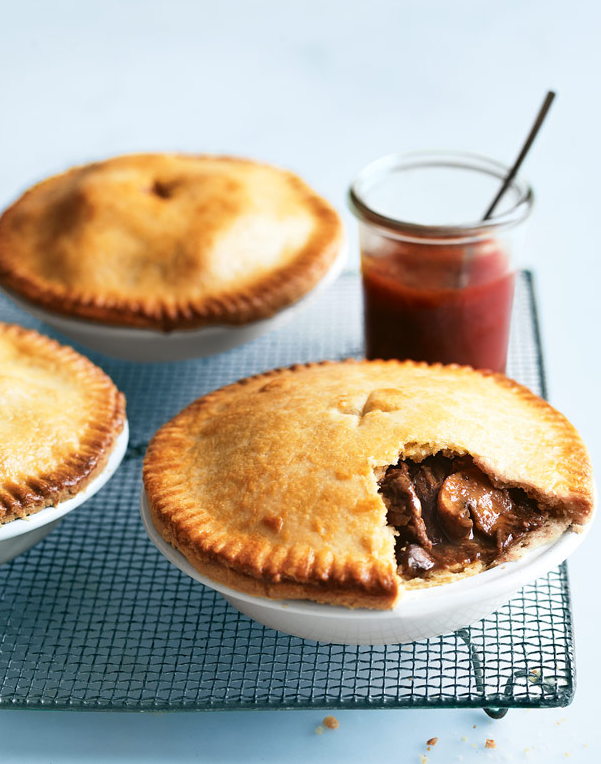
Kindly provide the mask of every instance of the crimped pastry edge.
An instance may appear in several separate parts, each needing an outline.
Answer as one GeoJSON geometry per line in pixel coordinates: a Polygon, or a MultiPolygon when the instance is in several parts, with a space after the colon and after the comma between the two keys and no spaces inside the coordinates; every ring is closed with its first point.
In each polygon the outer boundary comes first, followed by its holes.
{"type": "MultiPolygon", "coordinates": [[[[593,507],[592,492],[574,491],[570,499],[571,513],[549,518],[539,530],[533,532],[486,567],[476,561],[460,572],[443,571],[426,578],[409,582],[397,573],[395,558],[393,575],[382,575],[373,569],[359,577],[354,569],[338,566],[320,574],[319,584],[329,586],[328,590],[322,589],[306,577],[306,565],[301,568],[283,566],[279,574],[289,580],[279,581],[267,579],[262,568],[253,567],[251,558],[244,558],[244,572],[233,569],[237,562],[235,555],[228,560],[208,549],[199,548],[178,536],[177,529],[165,521],[161,513],[161,506],[168,506],[171,501],[178,501],[177,490],[165,485],[163,469],[174,463],[178,436],[182,438],[178,422],[229,391],[259,380],[318,366],[348,364],[391,365],[411,366],[417,368],[445,368],[494,378],[497,383],[518,393],[547,416],[560,422],[575,444],[583,448],[582,441],[569,421],[549,404],[527,388],[502,374],[455,364],[429,364],[425,362],[389,360],[359,360],[351,358],[341,361],[326,360],[277,368],[244,378],[207,394],[192,402],[156,432],[149,445],[144,461],[143,477],[151,515],[156,528],[170,544],[183,553],[193,566],[213,580],[252,595],[280,599],[309,599],[318,602],[376,609],[391,609],[396,605],[405,589],[443,585],[521,557],[527,550],[549,542],[571,527],[576,531],[591,518],[593,507]],[[167,447],[170,439],[175,439],[174,452],[165,459],[161,451],[167,447]]],[[[566,503],[563,496],[554,504],[547,495],[526,486],[525,491],[539,503],[549,508],[566,503]]],[[[473,457],[475,462],[498,486],[511,487],[518,484],[492,475],[485,462],[473,457]]],[[[592,479],[589,463],[581,463],[581,477],[592,479]]],[[[403,447],[398,455],[403,459],[403,447]]],[[[424,456],[434,452],[424,450],[424,456]]]]}
{"type": "Polygon", "coordinates": [[[26,482],[18,484],[8,480],[0,485],[0,524],[31,515],[47,507],[55,505],[79,493],[104,469],[125,423],[125,397],[102,370],[75,350],[33,330],[16,325],[0,322],[0,332],[26,341],[33,350],[37,348],[51,351],[54,356],[72,369],[95,398],[95,404],[89,430],[81,440],[78,451],[67,455],[59,469],[29,477],[26,482]]]}
{"type": "Polygon", "coordinates": [[[226,155],[165,153],[169,156],[237,162],[276,170],[290,180],[291,184],[303,192],[319,224],[311,239],[311,244],[307,245],[291,263],[257,280],[253,286],[225,293],[215,298],[208,297],[198,302],[191,301],[180,305],[156,305],[157,294],[149,301],[107,298],[73,290],[63,291],[51,284],[43,284],[35,275],[18,271],[18,251],[13,252],[7,231],[12,217],[18,209],[20,203],[43,186],[63,180],[89,166],[129,156],[140,157],[144,154],[121,155],[97,162],[76,166],[42,180],[28,189],[6,209],[0,218],[0,283],[18,296],[57,314],[114,326],[144,328],[167,332],[216,325],[241,325],[268,318],[297,301],[313,288],[324,276],[340,252],[345,240],[342,224],[337,212],[326,200],[311,189],[300,177],[288,170],[254,160],[226,155]]]}
{"type": "Polygon", "coordinates": [[[273,581],[235,570],[216,557],[204,553],[185,541],[178,539],[174,529],[156,510],[153,503],[149,499],[148,504],[153,524],[165,540],[186,557],[193,567],[211,580],[250,595],[270,599],[311,600],[322,604],[341,605],[352,608],[389,609],[394,608],[403,591],[397,587],[382,588],[380,592],[363,591],[347,581],[337,587],[328,589],[324,586],[332,584],[332,579],[327,579],[321,583],[312,581],[298,582],[292,579],[277,581],[273,581]]]}

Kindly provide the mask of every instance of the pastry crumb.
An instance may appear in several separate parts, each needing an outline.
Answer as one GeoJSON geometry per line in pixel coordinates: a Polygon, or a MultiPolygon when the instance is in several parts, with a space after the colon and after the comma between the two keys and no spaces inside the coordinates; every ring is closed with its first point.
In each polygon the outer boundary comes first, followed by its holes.
{"type": "Polygon", "coordinates": [[[324,733],[324,727],[320,725],[315,728],[315,734],[320,735],[324,733]]]}
{"type": "Polygon", "coordinates": [[[486,739],[485,744],[485,748],[490,749],[495,749],[496,747],[496,743],[494,739],[486,739]]]}
{"type": "Polygon", "coordinates": [[[434,746],[436,745],[438,741],[438,737],[433,737],[429,739],[426,744],[429,746],[434,746]]]}
{"type": "Polygon", "coordinates": [[[461,741],[466,742],[468,741],[468,738],[466,736],[462,736],[461,739],[461,741]]]}
{"type": "Polygon", "coordinates": [[[329,715],[324,718],[322,722],[323,726],[329,729],[333,730],[339,728],[339,722],[336,717],[329,715]]]}
{"type": "Polygon", "coordinates": [[[542,677],[541,676],[540,671],[537,669],[532,669],[529,674],[528,679],[531,683],[538,683],[540,682],[542,677]]]}
{"type": "Polygon", "coordinates": [[[424,754],[420,754],[419,756],[420,760],[420,764],[427,764],[427,756],[424,754]]]}

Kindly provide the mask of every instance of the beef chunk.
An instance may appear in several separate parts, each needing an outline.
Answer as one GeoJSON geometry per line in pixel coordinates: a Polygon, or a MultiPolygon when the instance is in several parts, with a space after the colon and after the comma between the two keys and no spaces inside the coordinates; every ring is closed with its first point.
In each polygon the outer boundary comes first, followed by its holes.
{"type": "Polygon", "coordinates": [[[433,568],[436,564],[435,560],[431,557],[429,553],[418,544],[409,544],[402,547],[397,553],[397,561],[399,565],[409,577],[421,576],[433,568]]]}
{"type": "Polygon", "coordinates": [[[381,483],[381,490],[387,499],[388,513],[388,522],[397,528],[402,539],[407,540],[415,540],[426,549],[431,548],[432,543],[427,533],[421,514],[421,503],[417,495],[406,463],[401,462],[395,467],[390,467],[381,483]]]}
{"type": "Polygon", "coordinates": [[[495,528],[495,543],[499,551],[505,550],[527,533],[540,527],[544,521],[544,516],[539,510],[535,502],[527,498],[523,491],[518,489],[509,492],[512,505],[512,510],[500,516],[495,528]]]}
{"type": "Polygon", "coordinates": [[[451,460],[439,455],[429,458],[420,463],[412,465],[411,473],[416,493],[420,500],[422,509],[422,517],[429,536],[433,544],[439,543],[444,539],[437,511],[437,502],[440,489],[452,466],[451,460]]]}

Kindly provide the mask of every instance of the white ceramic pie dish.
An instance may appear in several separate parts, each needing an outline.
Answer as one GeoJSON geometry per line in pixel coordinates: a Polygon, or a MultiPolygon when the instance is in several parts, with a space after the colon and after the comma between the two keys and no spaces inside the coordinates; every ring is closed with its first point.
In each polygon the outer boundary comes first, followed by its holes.
{"type": "Polygon", "coordinates": [[[187,575],[222,594],[236,609],[268,627],[299,637],[329,643],[360,645],[398,644],[434,637],[460,629],[485,617],[506,603],[520,588],[558,566],[581,544],[591,526],[590,521],[583,532],[567,531],[555,541],[534,549],[522,558],[450,584],[407,592],[395,610],[385,611],[347,608],[302,601],[274,600],[251,596],[215,582],[199,573],[183,555],[162,538],[152,522],[147,499],[143,490],[141,500],[141,516],[149,538],[166,558],[187,575]]]}
{"type": "Polygon", "coordinates": [[[127,421],[125,421],[123,429],[118,438],[114,448],[103,471],[82,490],[73,497],[60,503],[55,506],[46,508],[25,518],[14,520],[0,526],[0,564],[6,563],[33,546],[40,541],[55,528],[64,516],[78,507],[98,492],[114,474],[121,462],[127,447],[129,434],[127,421]]]}
{"type": "Polygon", "coordinates": [[[288,322],[312,300],[326,288],[341,274],[346,258],[346,245],[343,246],[333,264],[316,286],[296,302],[269,318],[238,326],[221,325],[181,331],[163,332],[147,329],[112,326],[60,315],[36,305],[5,288],[0,288],[3,293],[24,310],[71,339],[90,349],[111,356],[131,361],[144,362],[164,362],[177,361],[221,353],[262,336],[288,322]]]}

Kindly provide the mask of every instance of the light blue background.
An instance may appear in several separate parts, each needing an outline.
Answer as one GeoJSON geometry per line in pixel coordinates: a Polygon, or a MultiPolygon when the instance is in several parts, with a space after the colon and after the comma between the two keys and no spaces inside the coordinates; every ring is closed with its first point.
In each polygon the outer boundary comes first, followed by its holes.
{"type": "MultiPolygon", "coordinates": [[[[165,149],[242,154],[285,165],[297,171],[342,209],[349,224],[352,258],[357,258],[353,223],[343,204],[348,179],[366,162],[390,151],[441,146],[479,151],[511,163],[546,89],[555,88],[560,95],[524,169],[537,191],[538,204],[530,225],[526,262],[536,269],[551,399],[581,430],[598,465],[601,452],[599,405],[601,309],[597,231],[600,203],[599,136],[601,132],[598,80],[601,64],[598,41],[601,13],[594,0],[567,3],[554,0],[355,1],[309,0],[297,3],[232,0],[153,2],[130,0],[39,2],[0,2],[0,204],[7,203],[32,182],[69,165],[120,152],[165,149]]],[[[145,715],[0,711],[0,763],[31,762],[317,762],[418,762],[428,737],[439,736],[440,742],[428,755],[429,762],[492,761],[579,762],[600,760],[601,735],[596,708],[600,675],[597,527],[570,564],[576,628],[579,683],[575,704],[564,710],[511,711],[504,721],[491,722],[479,711],[339,712],[340,729],[318,736],[313,732],[323,715],[317,712],[145,715]],[[498,749],[485,751],[485,738],[494,736],[498,749]]]]}

